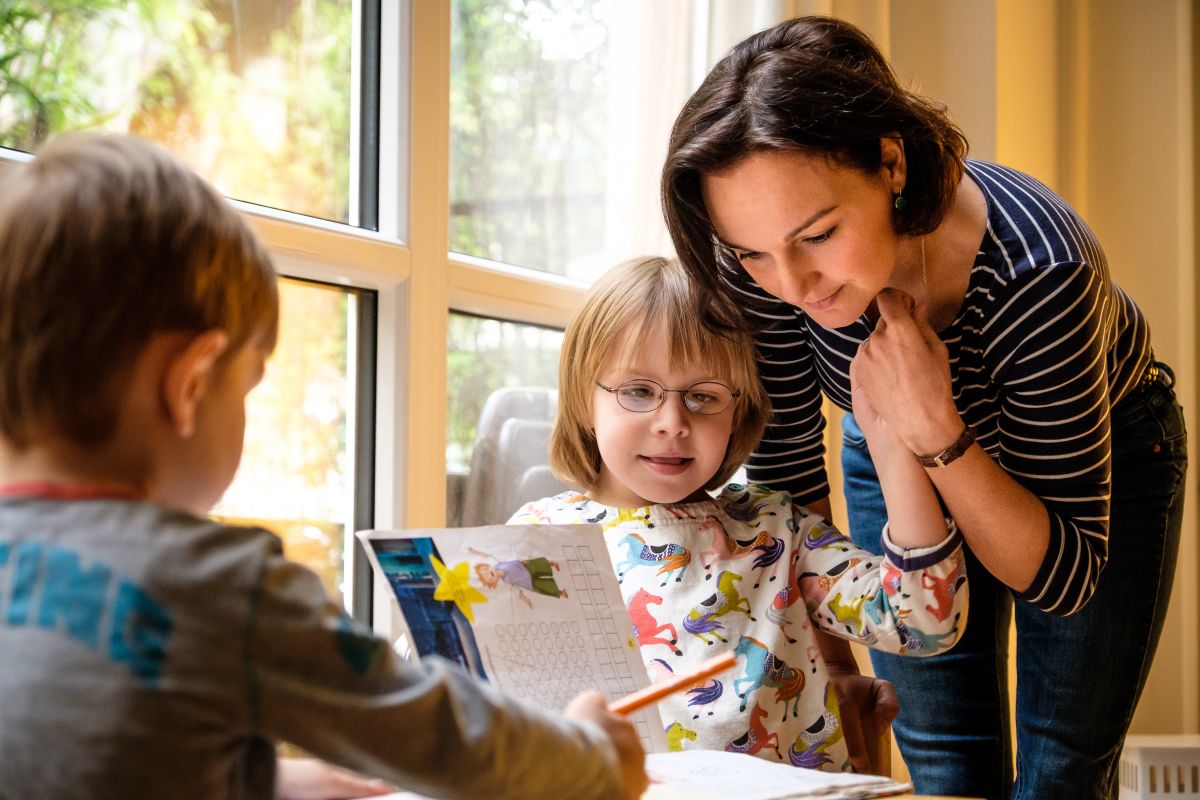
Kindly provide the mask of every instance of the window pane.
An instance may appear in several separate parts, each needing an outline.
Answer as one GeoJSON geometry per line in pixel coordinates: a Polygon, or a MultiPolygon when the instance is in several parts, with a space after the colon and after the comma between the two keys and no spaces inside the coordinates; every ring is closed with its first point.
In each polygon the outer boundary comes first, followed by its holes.
{"type": "Polygon", "coordinates": [[[83,129],[131,132],[156,141],[176,152],[230,197],[337,221],[347,221],[351,187],[350,110],[352,21],[350,0],[256,0],[250,3],[225,0],[57,0],[4,0],[0,10],[0,146],[29,151],[54,132],[83,129]]]}
{"type": "Polygon", "coordinates": [[[562,490],[548,472],[547,444],[557,402],[557,370],[562,331],[455,313],[449,315],[447,468],[448,472],[448,520],[450,525],[502,524],[523,502],[562,490]]]}
{"type": "Polygon", "coordinates": [[[286,554],[317,571],[333,596],[349,596],[344,564],[353,517],[354,462],[348,437],[349,419],[355,406],[353,335],[357,311],[356,297],[342,289],[284,278],[281,282],[281,317],[278,344],[259,386],[249,394],[244,456],[236,478],[213,514],[228,522],[261,525],[282,537],[286,554]]]}
{"type": "Polygon", "coordinates": [[[658,204],[658,180],[670,127],[693,82],[691,0],[454,0],[452,25],[450,238],[452,251],[589,280],[622,258],[671,252],[658,204]]]}

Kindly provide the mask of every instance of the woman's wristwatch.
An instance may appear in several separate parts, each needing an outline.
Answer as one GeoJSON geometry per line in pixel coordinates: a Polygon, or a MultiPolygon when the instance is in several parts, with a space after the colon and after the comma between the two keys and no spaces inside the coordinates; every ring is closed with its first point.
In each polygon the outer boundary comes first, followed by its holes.
{"type": "Polygon", "coordinates": [[[966,425],[956,441],[941,451],[933,455],[925,456],[914,454],[918,462],[925,467],[941,468],[946,466],[964,454],[976,440],[976,432],[970,425],[966,425]]]}

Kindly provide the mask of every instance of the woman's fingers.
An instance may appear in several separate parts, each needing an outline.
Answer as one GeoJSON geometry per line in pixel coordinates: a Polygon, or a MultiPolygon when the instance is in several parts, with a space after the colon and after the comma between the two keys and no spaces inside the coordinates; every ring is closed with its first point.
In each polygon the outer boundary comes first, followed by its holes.
{"type": "MultiPolygon", "coordinates": [[[[903,336],[910,335],[919,337],[932,352],[937,352],[944,346],[929,320],[929,306],[925,303],[918,303],[907,293],[896,289],[886,288],[875,299],[880,316],[872,335],[886,336],[889,330],[893,331],[893,336],[900,337],[898,341],[904,342],[903,336]]],[[[915,344],[915,340],[905,344],[915,344]]]]}
{"type": "Polygon", "coordinates": [[[910,295],[902,290],[891,288],[884,288],[876,297],[876,302],[880,315],[880,319],[886,321],[897,321],[905,319],[912,319],[916,303],[915,299],[910,295]]]}

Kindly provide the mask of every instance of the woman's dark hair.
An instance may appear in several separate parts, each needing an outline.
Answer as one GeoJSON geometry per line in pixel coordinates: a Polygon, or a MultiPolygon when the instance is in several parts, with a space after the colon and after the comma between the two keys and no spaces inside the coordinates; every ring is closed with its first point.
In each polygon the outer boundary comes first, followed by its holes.
{"type": "MultiPolygon", "coordinates": [[[[881,167],[880,138],[897,136],[903,142],[907,166],[904,209],[893,214],[894,228],[898,234],[923,235],[935,229],[950,207],[962,175],[968,141],[947,115],[945,106],[902,88],[882,54],[866,34],[847,22],[830,17],[810,16],[787,21],[744,40],[716,65],[679,114],[673,127],[661,185],[664,214],[679,258],[697,283],[711,292],[728,293],[719,271],[736,267],[719,246],[701,191],[701,176],[727,168],[754,152],[788,150],[819,156],[872,173],[881,167]]],[[[726,319],[705,308],[706,322],[717,328],[740,327],[739,321],[726,319]]]]}

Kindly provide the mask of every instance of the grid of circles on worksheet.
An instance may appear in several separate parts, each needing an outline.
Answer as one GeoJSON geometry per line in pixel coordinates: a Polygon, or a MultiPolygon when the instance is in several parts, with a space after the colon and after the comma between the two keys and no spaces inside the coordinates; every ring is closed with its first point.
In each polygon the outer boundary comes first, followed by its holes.
{"type": "Polygon", "coordinates": [[[488,659],[503,662],[507,677],[501,689],[544,707],[562,708],[582,690],[597,689],[613,700],[639,688],[630,669],[626,654],[626,645],[621,637],[616,615],[625,615],[624,606],[613,607],[604,591],[600,569],[611,570],[611,563],[606,552],[599,553],[603,561],[597,561],[591,547],[584,545],[564,545],[561,549],[568,599],[576,603],[582,612],[583,620],[513,622],[494,625],[492,629],[495,639],[494,648],[488,647],[488,659]]]}

